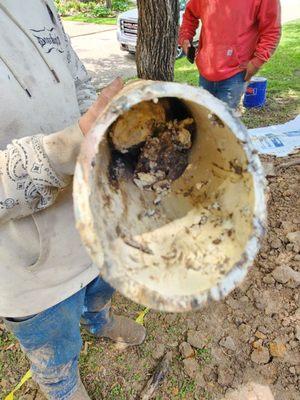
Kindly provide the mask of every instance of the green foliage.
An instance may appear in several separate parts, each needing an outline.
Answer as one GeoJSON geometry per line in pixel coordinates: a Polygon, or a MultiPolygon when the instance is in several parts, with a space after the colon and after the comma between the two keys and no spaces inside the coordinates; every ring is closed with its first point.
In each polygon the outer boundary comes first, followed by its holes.
{"type": "Polygon", "coordinates": [[[90,12],[92,17],[108,17],[112,16],[111,10],[110,10],[104,6],[103,6],[96,4],[95,6],[94,4],[90,10],[90,12]]]}
{"type": "Polygon", "coordinates": [[[197,355],[202,363],[207,364],[208,364],[212,361],[212,357],[211,350],[210,348],[204,348],[200,349],[197,349],[197,355]]]}
{"type": "Polygon", "coordinates": [[[123,389],[121,385],[119,384],[115,384],[111,390],[109,396],[109,400],[126,400],[126,397],[123,389]]]}
{"type": "Polygon", "coordinates": [[[195,382],[190,380],[187,380],[186,382],[185,380],[180,388],[178,395],[179,399],[185,399],[187,395],[194,392],[196,387],[195,382]]]}
{"type": "Polygon", "coordinates": [[[105,0],[95,1],[81,2],[78,0],[54,0],[59,13],[63,16],[78,16],[94,18],[102,18],[111,17],[115,16],[117,12],[122,12],[127,10],[129,6],[129,0],[113,0],[111,9],[107,8],[105,0]]]}
{"type": "Polygon", "coordinates": [[[127,10],[129,6],[129,4],[127,0],[113,0],[112,3],[112,10],[119,12],[122,12],[127,10]]]}
{"type": "Polygon", "coordinates": [[[140,374],[139,373],[135,373],[133,376],[133,379],[138,382],[142,380],[142,378],[140,374]]]}

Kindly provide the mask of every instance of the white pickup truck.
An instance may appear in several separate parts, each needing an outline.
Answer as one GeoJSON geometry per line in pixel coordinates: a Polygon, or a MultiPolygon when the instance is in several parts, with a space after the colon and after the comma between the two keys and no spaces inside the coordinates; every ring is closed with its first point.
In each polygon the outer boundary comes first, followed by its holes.
{"type": "MultiPolygon", "coordinates": [[[[137,8],[122,13],[118,16],[117,27],[117,38],[121,46],[121,49],[130,53],[135,54],[136,50],[137,42],[138,18],[138,12],[137,8]]],[[[180,24],[181,24],[184,11],[185,10],[186,2],[185,0],[180,0],[180,24]]],[[[199,28],[194,38],[194,45],[198,45],[197,44],[199,40],[200,30],[199,28]]],[[[177,58],[182,57],[183,53],[182,47],[178,46],[177,51],[177,58]]]]}

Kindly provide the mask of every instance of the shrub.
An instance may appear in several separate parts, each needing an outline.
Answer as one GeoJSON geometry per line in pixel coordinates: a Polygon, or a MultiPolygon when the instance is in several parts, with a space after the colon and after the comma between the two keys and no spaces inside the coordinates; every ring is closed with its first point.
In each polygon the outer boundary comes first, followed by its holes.
{"type": "Polygon", "coordinates": [[[96,17],[107,17],[112,16],[112,11],[107,8],[103,6],[99,5],[94,5],[90,10],[91,16],[96,17]]]}
{"type": "Polygon", "coordinates": [[[55,0],[55,3],[58,10],[59,14],[63,16],[84,14],[85,16],[98,18],[109,17],[115,16],[116,12],[122,12],[128,9],[128,0],[112,0],[112,10],[108,9],[105,5],[105,0],[95,1],[81,2],[77,0],[55,0]]]}
{"type": "Polygon", "coordinates": [[[113,0],[112,3],[112,9],[115,11],[122,12],[127,10],[129,5],[127,0],[113,0]]]}

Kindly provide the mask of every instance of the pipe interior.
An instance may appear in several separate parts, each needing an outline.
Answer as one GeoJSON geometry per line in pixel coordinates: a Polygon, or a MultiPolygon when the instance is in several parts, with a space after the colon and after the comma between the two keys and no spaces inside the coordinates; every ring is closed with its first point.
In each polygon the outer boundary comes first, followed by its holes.
{"type": "Polygon", "coordinates": [[[172,104],[176,104],[179,110],[194,118],[196,126],[193,136],[193,143],[189,156],[189,164],[182,176],[171,184],[171,192],[156,206],[152,205],[156,194],[138,188],[130,179],[120,180],[118,189],[112,185],[109,176],[109,166],[111,158],[111,147],[108,132],[101,142],[95,162],[93,177],[94,181],[91,204],[96,230],[103,245],[104,259],[112,274],[121,277],[125,275],[135,282],[161,294],[170,296],[199,294],[217,284],[243,257],[243,252],[253,230],[254,195],[252,178],[247,169],[247,159],[242,145],[227,125],[209,110],[203,106],[191,101],[174,99],[172,104]],[[154,209],[156,214],[152,215],[149,211],[154,209]]]}

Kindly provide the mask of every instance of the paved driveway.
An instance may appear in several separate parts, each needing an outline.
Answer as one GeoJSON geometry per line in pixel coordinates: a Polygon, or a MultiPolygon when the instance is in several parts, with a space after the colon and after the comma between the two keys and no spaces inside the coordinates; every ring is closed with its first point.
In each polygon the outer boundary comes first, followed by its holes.
{"type": "Polygon", "coordinates": [[[281,0],[282,17],[282,21],[283,23],[300,18],[300,0],[281,0]]]}
{"type": "Polygon", "coordinates": [[[64,21],[64,25],[66,32],[70,35],[73,47],[85,65],[93,80],[93,82],[97,88],[103,87],[113,79],[118,76],[125,78],[136,76],[136,72],[135,57],[120,50],[120,46],[116,38],[116,26],[89,24],[80,22],[64,21]]]}

